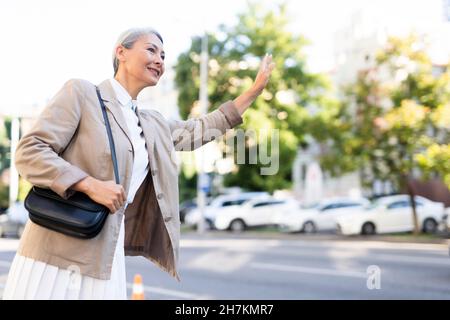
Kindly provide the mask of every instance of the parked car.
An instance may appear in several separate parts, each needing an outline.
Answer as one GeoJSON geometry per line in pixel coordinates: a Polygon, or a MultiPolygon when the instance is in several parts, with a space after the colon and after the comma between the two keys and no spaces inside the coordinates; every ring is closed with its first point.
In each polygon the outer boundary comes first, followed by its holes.
{"type": "MultiPolygon", "coordinates": [[[[268,196],[268,192],[244,192],[244,193],[224,195],[219,196],[212,200],[210,204],[205,207],[204,217],[207,223],[207,227],[213,228],[213,222],[215,215],[219,213],[222,209],[231,207],[235,208],[241,205],[245,202],[256,197],[263,196],[268,196]]],[[[201,216],[200,210],[196,208],[187,213],[185,217],[185,224],[192,227],[196,227],[200,220],[201,216]]]]}
{"type": "MultiPolygon", "coordinates": [[[[187,200],[180,203],[179,210],[180,222],[183,223],[185,222],[185,218],[188,213],[192,210],[196,208],[197,208],[197,199],[195,198],[193,199],[187,200]]],[[[211,203],[212,199],[213,198],[207,197],[206,200],[206,204],[208,205],[211,203]]]]}
{"type": "Polygon", "coordinates": [[[6,236],[16,237],[20,238],[23,232],[25,225],[28,220],[28,212],[25,208],[23,202],[17,202],[8,208],[4,214],[0,216],[0,237],[8,237],[6,236]]]}
{"type": "Polygon", "coordinates": [[[278,213],[285,212],[296,203],[292,200],[275,199],[274,197],[264,196],[247,201],[239,207],[232,207],[224,208],[215,215],[213,222],[216,229],[221,230],[229,230],[239,232],[249,227],[275,225],[279,218],[278,213]]]}
{"type": "MultiPolygon", "coordinates": [[[[409,195],[394,195],[380,198],[373,203],[372,206],[362,213],[358,212],[354,214],[341,217],[337,219],[338,227],[339,232],[345,235],[360,234],[365,234],[407,232],[413,231],[414,227],[411,204],[409,195]]],[[[415,196],[415,201],[419,227],[423,232],[430,233],[436,232],[438,225],[445,217],[444,207],[443,203],[432,201],[420,196],[415,196]]]]}
{"type": "Polygon", "coordinates": [[[347,198],[341,197],[339,198],[331,198],[325,199],[315,206],[306,207],[301,205],[282,217],[278,222],[279,227],[281,231],[290,232],[298,232],[313,233],[319,231],[333,231],[337,229],[336,222],[337,217],[348,214],[354,213],[355,211],[359,212],[371,203],[365,198],[347,198]]]}
{"type": "Polygon", "coordinates": [[[197,207],[196,200],[194,199],[190,199],[192,200],[187,200],[181,203],[180,202],[179,209],[180,222],[183,223],[186,215],[187,215],[187,213],[197,207]]]}

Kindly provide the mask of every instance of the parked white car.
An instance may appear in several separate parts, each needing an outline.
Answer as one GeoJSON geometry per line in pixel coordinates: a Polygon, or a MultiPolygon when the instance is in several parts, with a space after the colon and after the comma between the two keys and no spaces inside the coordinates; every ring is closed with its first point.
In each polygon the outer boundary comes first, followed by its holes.
{"type": "MultiPolygon", "coordinates": [[[[339,233],[346,235],[405,232],[413,231],[414,226],[409,195],[396,195],[392,196],[383,197],[375,201],[372,206],[362,213],[358,212],[354,214],[341,217],[337,219],[339,233]]],[[[421,230],[428,233],[432,233],[436,231],[439,224],[444,218],[445,213],[443,203],[435,202],[416,195],[415,200],[419,226],[421,230]]]]}
{"type": "Polygon", "coordinates": [[[294,200],[286,199],[276,199],[272,197],[265,196],[247,201],[242,205],[238,207],[228,207],[223,209],[216,214],[214,220],[214,227],[219,230],[229,230],[239,232],[249,227],[275,225],[277,220],[279,217],[278,213],[287,211],[287,210],[298,203],[294,200]]]}
{"type": "MultiPolygon", "coordinates": [[[[205,207],[204,217],[208,226],[213,228],[213,222],[214,218],[222,209],[227,208],[234,208],[238,207],[247,201],[257,197],[264,196],[268,196],[268,192],[244,192],[244,193],[225,195],[219,196],[213,200],[209,205],[205,207]]],[[[185,224],[191,227],[196,227],[200,220],[201,216],[200,210],[196,208],[187,213],[184,220],[185,224]]]]}
{"type": "Polygon", "coordinates": [[[327,231],[336,230],[336,219],[340,216],[356,212],[360,212],[362,208],[367,207],[370,203],[366,198],[342,198],[333,198],[325,199],[315,206],[309,207],[300,206],[288,213],[284,215],[279,219],[278,224],[281,231],[290,232],[298,232],[313,233],[319,231],[327,231]]]}

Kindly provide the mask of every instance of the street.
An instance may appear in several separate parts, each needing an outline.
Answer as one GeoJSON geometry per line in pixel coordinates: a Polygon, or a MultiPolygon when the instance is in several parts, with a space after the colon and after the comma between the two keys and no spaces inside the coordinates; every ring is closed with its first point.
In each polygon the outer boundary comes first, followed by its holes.
{"type": "MultiPolygon", "coordinates": [[[[448,246],[444,244],[400,243],[378,241],[305,239],[305,237],[275,238],[262,238],[210,233],[202,237],[194,233],[182,234],[181,247],[180,268],[181,284],[143,258],[135,257],[127,257],[127,277],[130,297],[134,273],[140,273],[143,278],[146,299],[301,299],[450,299],[450,259],[448,255],[448,246]]],[[[0,239],[0,295],[5,283],[8,269],[19,241],[11,239],[0,239]]]]}

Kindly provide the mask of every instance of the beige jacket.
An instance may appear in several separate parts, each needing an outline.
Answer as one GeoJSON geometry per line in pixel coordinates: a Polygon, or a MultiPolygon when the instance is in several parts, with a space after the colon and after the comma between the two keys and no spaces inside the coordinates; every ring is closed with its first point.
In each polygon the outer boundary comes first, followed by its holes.
{"type": "MultiPolygon", "coordinates": [[[[228,101],[212,112],[202,117],[185,121],[168,121],[154,110],[139,110],[138,115],[145,137],[149,160],[149,173],[137,192],[133,202],[125,210],[121,209],[114,214],[110,214],[100,234],[94,238],[87,240],[74,238],[49,230],[29,221],[21,238],[18,254],[62,268],[78,268],[82,274],[101,279],[109,279],[116,245],[123,215],[125,214],[125,254],[134,256],[139,255],[147,258],[179,280],[177,268],[180,232],[177,164],[174,155],[174,151],[190,151],[223,134],[229,129],[243,122],[232,101],[228,101]]],[[[46,107],[31,130],[19,142],[16,153],[16,165],[20,175],[34,185],[49,188],[64,197],[69,197],[73,192],[70,187],[88,175],[101,180],[114,180],[114,176],[109,145],[103,118],[94,85],[84,80],[75,79],[67,82],[46,107]]],[[[134,151],[120,106],[108,79],[98,86],[107,109],[115,144],[121,183],[128,194],[132,170],[134,151]]]]}

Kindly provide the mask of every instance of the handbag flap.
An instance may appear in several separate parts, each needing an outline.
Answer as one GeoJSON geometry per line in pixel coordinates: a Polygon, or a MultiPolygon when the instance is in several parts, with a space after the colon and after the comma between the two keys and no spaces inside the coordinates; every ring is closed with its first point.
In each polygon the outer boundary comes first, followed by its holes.
{"type": "MultiPolygon", "coordinates": [[[[41,190],[41,194],[37,193],[33,187],[28,194],[24,202],[25,207],[29,212],[29,216],[32,221],[47,228],[69,235],[81,238],[89,238],[95,236],[101,229],[109,214],[109,209],[101,205],[87,205],[92,209],[98,206],[102,210],[93,211],[80,208],[80,202],[73,201],[70,203],[55,194],[48,193],[41,190]],[[73,206],[71,203],[77,203],[73,206]]],[[[86,207],[85,203],[81,205],[86,207]]],[[[94,202],[88,198],[90,202],[94,202]]]]}
{"type": "Polygon", "coordinates": [[[63,203],[71,205],[79,208],[85,210],[95,212],[103,211],[105,208],[104,206],[93,201],[85,194],[81,192],[77,192],[67,199],[63,198],[56,193],[49,189],[40,188],[35,186],[34,185],[33,190],[37,195],[59,201],[63,203]]]}

